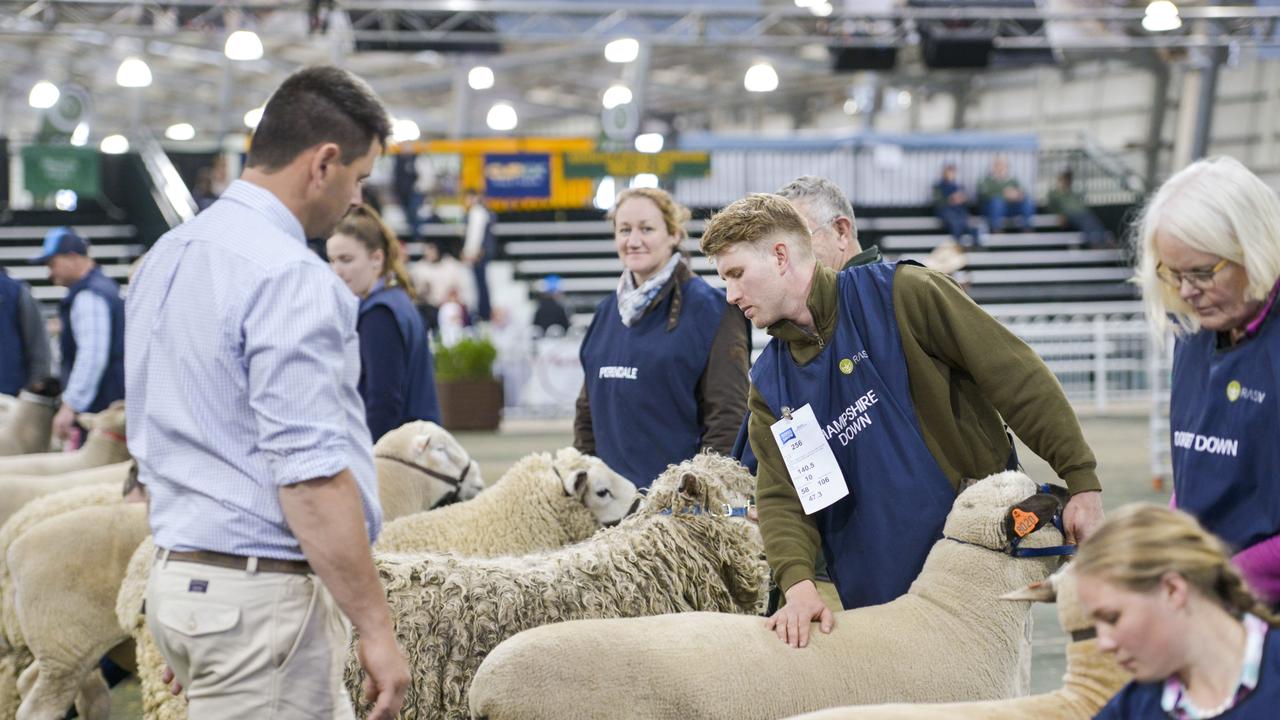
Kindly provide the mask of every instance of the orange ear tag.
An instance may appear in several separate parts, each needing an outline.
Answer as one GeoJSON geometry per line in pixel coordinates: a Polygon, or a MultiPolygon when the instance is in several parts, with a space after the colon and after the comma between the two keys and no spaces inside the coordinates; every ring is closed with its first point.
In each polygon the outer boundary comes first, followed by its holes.
{"type": "Polygon", "coordinates": [[[1034,512],[1024,511],[1014,507],[1011,512],[1014,522],[1014,530],[1020,539],[1034,531],[1039,523],[1039,518],[1034,512]]]}

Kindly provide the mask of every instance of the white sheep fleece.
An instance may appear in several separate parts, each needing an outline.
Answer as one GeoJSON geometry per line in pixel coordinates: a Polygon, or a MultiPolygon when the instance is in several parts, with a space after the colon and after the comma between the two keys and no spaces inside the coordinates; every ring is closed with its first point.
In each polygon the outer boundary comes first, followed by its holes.
{"type": "Polygon", "coordinates": [[[58,408],[58,396],[51,398],[31,392],[23,391],[18,398],[6,398],[7,409],[0,417],[0,456],[11,456],[45,452],[49,450],[50,446],[52,420],[58,408]]]}
{"type": "MultiPolygon", "coordinates": [[[[1021,691],[1031,604],[998,600],[999,595],[1046,578],[1055,559],[1016,559],[996,549],[1005,546],[1003,523],[1012,506],[1037,492],[1035,483],[1021,473],[1002,473],[977,483],[958,497],[944,524],[945,539],[937,541],[907,594],[885,604],[838,613],[831,635],[812,628],[809,647],[793,650],[765,628],[763,619],[711,613],[694,613],[626,620],[599,620],[547,626],[522,633],[497,647],[479,669],[469,691],[473,716],[489,720],[561,718],[682,718],[771,719],[832,706],[893,701],[936,702],[1013,697],[1021,691]]],[[[1051,524],[1024,538],[1023,547],[1058,545],[1063,537],[1051,524]]]]}
{"type": "Polygon", "coordinates": [[[0,476],[0,523],[4,522],[26,504],[34,499],[72,488],[93,485],[102,485],[115,483],[117,488],[122,489],[131,469],[132,461],[127,461],[47,476],[43,475],[25,476],[21,475],[7,476],[0,476]]]}
{"type": "MultiPolygon", "coordinates": [[[[843,707],[797,716],[793,720],[1027,720],[1090,720],[1133,677],[1116,662],[1114,654],[1100,652],[1096,639],[1091,638],[1071,641],[1066,648],[1067,668],[1062,687],[1048,693],[1013,699],[966,703],[932,704],[895,704],[843,707]]],[[[1089,630],[1094,626],[1080,608],[1076,594],[1077,580],[1070,564],[1045,583],[1033,585],[1023,594],[1013,594],[1057,603],[1058,616],[1062,629],[1069,634],[1089,630]]]]}

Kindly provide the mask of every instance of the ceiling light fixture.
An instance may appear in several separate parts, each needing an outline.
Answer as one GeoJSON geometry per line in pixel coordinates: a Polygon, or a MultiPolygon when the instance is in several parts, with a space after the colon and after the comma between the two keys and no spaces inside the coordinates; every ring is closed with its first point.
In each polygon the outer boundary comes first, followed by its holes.
{"type": "Polygon", "coordinates": [[[103,153],[110,154],[123,154],[128,152],[129,148],[129,141],[122,135],[114,134],[108,136],[103,139],[100,145],[100,149],[103,153]]]}
{"type": "Polygon", "coordinates": [[[751,66],[747,71],[744,77],[744,88],[751,92],[770,92],[777,89],[779,82],[778,76],[772,65],[767,62],[760,62],[751,66]]]}
{"type": "Polygon", "coordinates": [[[138,57],[129,57],[124,60],[118,68],[116,75],[116,83],[122,87],[137,88],[144,88],[152,85],[152,74],[146,62],[138,57]]]}
{"type": "Polygon", "coordinates": [[[1142,24],[1143,28],[1150,32],[1164,32],[1179,28],[1182,23],[1177,6],[1168,0],[1156,0],[1147,6],[1142,24]]]}
{"type": "Polygon", "coordinates": [[[250,61],[257,60],[263,57],[264,49],[260,38],[255,32],[248,30],[237,30],[229,35],[224,46],[224,52],[227,58],[237,61],[250,61]]]}
{"type": "Polygon", "coordinates": [[[664,137],[659,133],[646,133],[636,136],[634,144],[635,148],[638,152],[647,153],[657,153],[661,151],[664,145],[664,137]]]}
{"type": "Polygon", "coordinates": [[[631,102],[633,97],[632,93],[629,88],[624,85],[613,85],[605,91],[602,101],[604,108],[611,109],[631,102]]]}
{"type": "Polygon", "coordinates": [[[505,132],[515,129],[518,123],[518,117],[515,108],[511,105],[507,103],[496,103],[489,110],[486,118],[487,124],[492,130],[505,132]]]}
{"type": "Polygon", "coordinates": [[[495,76],[492,69],[487,66],[477,66],[472,68],[468,73],[468,84],[474,90],[485,90],[493,87],[495,82],[495,76]]]}
{"type": "Polygon", "coordinates": [[[639,45],[638,41],[632,38],[621,38],[610,42],[606,45],[604,51],[606,60],[612,63],[628,63],[633,61],[638,57],[639,49],[639,45]]]}
{"type": "Polygon", "coordinates": [[[262,118],[264,110],[263,106],[247,111],[243,117],[243,121],[246,127],[250,129],[256,129],[262,118]]]}
{"type": "Polygon", "coordinates": [[[60,96],[60,92],[56,85],[48,81],[43,80],[35,83],[30,92],[28,100],[31,107],[39,109],[45,109],[53,107],[57,102],[60,96]]]}
{"type": "Polygon", "coordinates": [[[189,141],[195,137],[195,129],[191,124],[183,122],[170,125],[165,132],[165,137],[171,140],[178,141],[189,141]]]}

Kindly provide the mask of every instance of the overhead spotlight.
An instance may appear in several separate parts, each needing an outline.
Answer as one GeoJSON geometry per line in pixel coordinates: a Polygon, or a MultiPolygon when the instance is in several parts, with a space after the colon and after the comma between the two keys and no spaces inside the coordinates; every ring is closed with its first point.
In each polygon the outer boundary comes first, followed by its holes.
{"type": "Polygon", "coordinates": [[[70,136],[70,143],[74,146],[81,147],[87,144],[90,128],[86,122],[79,122],[70,136]]]}
{"type": "Polygon", "coordinates": [[[659,133],[646,133],[636,136],[634,144],[635,148],[638,152],[647,153],[657,153],[661,151],[664,145],[664,137],[659,133]]]}
{"type": "Polygon", "coordinates": [[[419,126],[412,119],[395,119],[392,124],[392,141],[398,144],[401,143],[411,142],[419,139],[421,135],[419,126]]]}
{"type": "Polygon", "coordinates": [[[843,104],[843,112],[848,115],[854,115],[858,113],[860,109],[858,101],[851,99],[846,99],[843,104]]]}
{"type": "Polygon", "coordinates": [[[610,209],[614,204],[616,196],[616,188],[614,179],[611,177],[606,177],[600,180],[596,193],[593,200],[593,204],[597,209],[606,210],[610,209]]]}
{"type": "Polygon", "coordinates": [[[633,98],[632,93],[629,88],[623,85],[613,85],[605,91],[602,102],[605,109],[611,109],[631,102],[633,98]]]}
{"type": "Polygon", "coordinates": [[[1182,23],[1177,6],[1169,0],[1156,0],[1147,6],[1142,24],[1143,28],[1150,32],[1164,32],[1179,28],[1182,23]]]}
{"type": "Polygon", "coordinates": [[[107,136],[103,139],[100,145],[100,149],[103,153],[110,154],[123,154],[128,152],[129,148],[129,142],[124,136],[117,134],[107,136]]]}
{"type": "Polygon", "coordinates": [[[636,188],[659,188],[659,180],[657,175],[649,173],[644,173],[634,176],[629,187],[636,188]]]}
{"type": "Polygon", "coordinates": [[[78,201],[77,193],[69,189],[60,189],[55,192],[55,206],[58,210],[68,212],[75,211],[77,207],[78,201]]]}
{"type": "Polygon", "coordinates": [[[811,8],[823,2],[823,0],[794,0],[794,4],[799,8],[811,8]]]}
{"type": "Polygon", "coordinates": [[[818,17],[828,17],[833,14],[834,9],[830,2],[819,2],[810,6],[809,8],[812,14],[818,17]]]}
{"type": "Polygon", "coordinates": [[[129,57],[124,60],[118,68],[116,75],[116,83],[122,87],[137,88],[144,88],[150,86],[152,82],[152,74],[146,62],[138,57],[129,57]]]}
{"type": "Polygon", "coordinates": [[[195,138],[195,129],[191,124],[183,122],[170,125],[165,132],[165,137],[171,140],[178,141],[187,141],[195,138]]]}
{"type": "Polygon", "coordinates": [[[493,87],[495,81],[495,77],[491,68],[482,65],[471,68],[468,74],[468,84],[474,90],[485,90],[493,87]]]}
{"type": "Polygon", "coordinates": [[[639,49],[639,45],[638,41],[632,38],[622,38],[609,42],[605,47],[605,56],[607,61],[614,63],[626,63],[634,61],[638,57],[639,49]]]}
{"type": "Polygon", "coordinates": [[[247,111],[243,117],[243,121],[246,127],[250,129],[256,129],[261,120],[264,110],[263,106],[247,111]]]}
{"type": "Polygon", "coordinates": [[[488,127],[496,131],[509,131],[515,129],[518,123],[518,117],[515,108],[511,105],[507,103],[495,103],[488,112],[486,119],[488,127]]]}
{"type": "Polygon", "coordinates": [[[909,108],[913,102],[912,94],[906,90],[902,90],[897,95],[897,102],[900,107],[905,108],[909,108]]]}
{"type": "Polygon", "coordinates": [[[779,80],[775,69],[767,62],[760,62],[751,66],[747,71],[744,77],[744,88],[751,92],[770,92],[776,90],[779,80]]]}
{"type": "Polygon", "coordinates": [[[261,40],[255,32],[248,30],[237,30],[229,35],[224,46],[224,52],[227,58],[238,61],[250,61],[260,59],[264,53],[264,49],[261,40]]]}
{"type": "Polygon", "coordinates": [[[56,85],[48,81],[43,80],[35,83],[30,92],[28,100],[31,107],[39,109],[45,109],[53,107],[57,102],[60,96],[60,92],[56,85]]]}

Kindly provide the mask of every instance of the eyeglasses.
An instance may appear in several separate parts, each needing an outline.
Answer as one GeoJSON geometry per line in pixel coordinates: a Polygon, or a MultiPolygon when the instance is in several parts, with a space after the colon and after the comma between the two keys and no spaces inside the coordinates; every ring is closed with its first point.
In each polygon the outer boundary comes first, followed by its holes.
{"type": "Polygon", "coordinates": [[[815,234],[819,231],[830,225],[840,218],[841,216],[837,215],[811,228],[808,228],[811,236],[815,234]]]}
{"type": "Polygon", "coordinates": [[[1207,270],[1197,270],[1182,272],[1169,269],[1161,263],[1157,263],[1156,272],[1160,280],[1175,290],[1180,290],[1184,280],[1196,289],[1205,290],[1212,288],[1217,274],[1226,267],[1229,262],[1227,259],[1223,259],[1207,270]]]}

